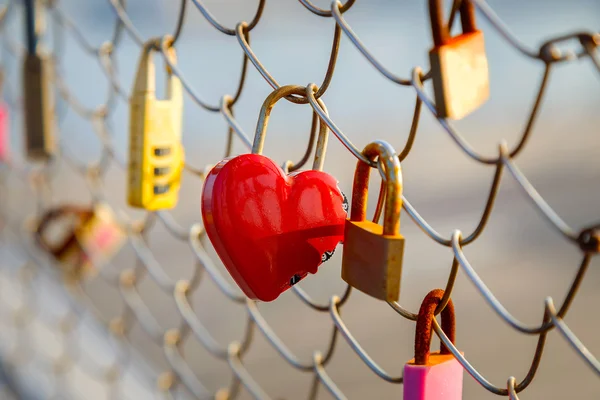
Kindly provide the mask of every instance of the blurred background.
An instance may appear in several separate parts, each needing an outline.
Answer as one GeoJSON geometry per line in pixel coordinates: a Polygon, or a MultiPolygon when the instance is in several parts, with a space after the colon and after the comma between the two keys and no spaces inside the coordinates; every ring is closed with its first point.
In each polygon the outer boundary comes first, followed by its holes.
{"type": "MultiPolygon", "coordinates": [[[[118,394],[76,365],[66,373],[57,373],[54,360],[64,346],[77,347],[83,363],[111,364],[115,347],[104,337],[106,328],[88,313],[80,313],[75,335],[79,343],[61,341],[61,328],[36,323],[40,320],[58,321],[70,304],[62,287],[44,278],[27,292],[23,292],[18,245],[3,237],[1,260],[2,356],[23,396],[83,399],[154,398],[157,375],[169,369],[162,349],[139,324],[134,324],[128,340],[141,354],[123,373],[118,394]],[[13,311],[28,303],[28,293],[35,293],[35,318],[21,329],[13,311]]],[[[557,64],[551,70],[547,91],[529,143],[515,161],[537,190],[568,224],[576,229],[599,221],[600,183],[600,77],[590,59],[557,64]]],[[[505,172],[490,223],[480,239],[464,249],[469,261],[493,293],[514,316],[531,325],[540,323],[547,295],[560,305],[581,262],[580,250],[567,241],[541,216],[509,173],[505,172]]],[[[425,107],[413,149],[402,165],[405,197],[438,232],[447,237],[457,228],[467,235],[476,227],[487,198],[495,167],[476,163],[462,152],[425,107]]],[[[322,98],[336,124],[359,148],[376,139],[384,139],[401,150],[409,133],[415,101],[415,89],[394,84],[375,70],[344,35],[331,87],[322,98]]],[[[490,71],[491,98],[481,109],[453,125],[478,152],[494,157],[503,138],[512,148],[525,127],[544,72],[544,64],[517,53],[479,13],[478,26],[484,31],[490,71]]],[[[335,21],[310,14],[299,1],[268,1],[261,22],[251,33],[251,49],[280,84],[320,84],[327,68],[335,21]]],[[[457,347],[488,380],[501,388],[512,374],[519,382],[528,371],[538,338],[518,333],[495,314],[461,270],[452,293],[457,313],[457,347]]],[[[365,45],[390,70],[407,79],[416,65],[427,71],[431,36],[425,1],[359,0],[344,16],[365,45]]],[[[243,53],[236,39],[216,31],[190,1],[177,50],[179,69],[203,100],[216,105],[224,94],[235,94],[243,53]]],[[[546,39],[577,31],[597,31],[600,26],[600,2],[593,0],[488,0],[488,4],[527,47],[538,48],[546,39]]],[[[345,323],[370,356],[393,376],[401,375],[403,365],[412,358],[415,324],[402,318],[386,304],[355,291],[342,311],[345,323]]],[[[552,330],[534,383],[520,395],[521,399],[600,399],[600,380],[558,333],[552,330]]],[[[445,285],[453,257],[451,249],[433,242],[403,213],[401,230],[406,239],[400,304],[414,312],[427,292],[445,285]]],[[[290,291],[272,303],[258,305],[272,329],[300,360],[311,363],[313,351],[327,349],[332,323],[329,314],[310,310],[290,291]]],[[[258,330],[243,362],[251,375],[272,398],[307,399],[314,375],[291,368],[258,330]]],[[[200,169],[219,161],[225,151],[227,126],[221,114],[204,111],[186,96],[183,140],[188,164],[200,169]]],[[[341,337],[327,373],[349,399],[401,399],[403,386],[387,383],[373,373],[341,337]]],[[[280,163],[301,158],[309,138],[311,107],[280,101],[272,111],[264,153],[280,163]]],[[[61,72],[72,94],[88,108],[104,103],[109,84],[96,58],[83,50],[72,34],[65,30],[61,72]]],[[[223,346],[242,337],[248,310],[226,299],[212,281],[205,277],[191,299],[199,318],[223,346]]],[[[10,137],[13,159],[23,160],[20,60],[6,49],[6,41],[24,43],[23,8],[18,0],[3,30],[4,101],[10,104],[10,137]]],[[[593,354],[600,354],[596,305],[600,301],[598,259],[594,259],[565,321],[593,354]]],[[[108,0],[59,0],[55,5],[73,20],[89,42],[98,45],[110,39],[116,15],[108,0]]],[[[158,222],[149,234],[149,249],[173,280],[189,279],[197,265],[188,243],[176,239],[158,222]]],[[[83,164],[99,158],[102,146],[90,122],[67,108],[60,121],[61,152],[83,164]]],[[[181,2],[164,0],[128,0],[127,14],[145,39],[173,32],[181,2]]],[[[195,376],[212,392],[229,385],[232,372],[227,362],[213,358],[191,334],[181,349],[195,376]]],[[[250,63],[245,90],[235,109],[235,118],[251,138],[262,102],[272,89],[250,63]]],[[[140,296],[164,332],[182,323],[171,293],[164,294],[149,277],[139,284],[140,296]]],[[[346,288],[340,277],[341,248],[332,259],[299,285],[321,304],[346,288]]],[[[54,203],[91,201],[87,182],[62,160],[52,182],[54,203]]],[[[201,180],[190,173],[183,177],[179,204],[171,214],[183,228],[200,221],[201,180]]],[[[28,184],[8,173],[4,207],[15,221],[22,221],[35,211],[35,198],[28,184]]],[[[339,179],[341,189],[349,196],[356,159],[331,135],[324,169],[339,179]]],[[[102,278],[87,283],[85,289],[97,311],[107,321],[125,307],[116,287],[102,278]]],[[[221,23],[229,27],[253,17],[258,1],[207,0],[203,2],[221,23]]],[[[125,172],[113,162],[105,178],[103,192],[112,205],[136,219],[144,214],[126,206],[125,172]]],[[[129,92],[141,50],[127,34],[115,52],[119,82],[129,92]]],[[[110,120],[116,151],[121,159],[127,158],[128,106],[121,98],[110,120]]],[[[464,399],[490,399],[495,398],[465,372],[464,399]]],[[[118,256],[107,275],[117,277],[120,270],[134,266],[135,254],[129,245],[118,256]]],[[[203,242],[226,279],[233,283],[207,240],[203,242]]],[[[369,204],[373,213],[379,179],[374,173],[369,204]]],[[[48,12],[46,46],[53,49],[52,18],[48,12]]],[[[235,140],[234,153],[247,152],[241,141],[235,140]]],[[[193,398],[181,387],[174,398],[193,398]]],[[[314,4],[329,9],[329,1],[314,0],[314,4]]],[[[158,93],[164,93],[163,79],[159,74],[158,93]]],[[[322,387],[318,398],[332,398],[322,387]]],[[[577,49],[575,42],[566,42],[565,48],[577,49]]],[[[251,398],[242,388],[239,399],[251,398]]]]}

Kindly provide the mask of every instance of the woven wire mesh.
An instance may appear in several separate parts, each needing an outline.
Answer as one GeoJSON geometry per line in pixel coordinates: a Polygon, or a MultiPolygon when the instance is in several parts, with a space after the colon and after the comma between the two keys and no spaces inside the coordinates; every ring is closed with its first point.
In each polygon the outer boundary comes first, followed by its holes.
{"type": "MultiPolygon", "coordinates": [[[[293,287],[273,309],[245,298],[220,266],[196,213],[165,212],[145,213],[124,208],[125,145],[112,118],[126,108],[131,78],[119,72],[119,50],[127,40],[140,47],[151,37],[138,31],[136,13],[152,8],[110,0],[106,6],[113,12],[114,29],[96,42],[88,38],[85,26],[70,18],[69,9],[62,1],[37,1],[42,33],[56,67],[52,78],[58,95],[55,115],[61,127],[60,155],[46,165],[29,165],[15,158],[2,167],[2,285],[3,323],[10,337],[2,358],[10,373],[36,379],[44,389],[41,398],[148,398],[152,393],[165,398],[356,398],[400,396],[402,365],[410,358],[414,313],[421,297],[432,285],[444,287],[457,303],[459,337],[454,354],[478,384],[466,388],[469,398],[485,398],[486,392],[514,398],[531,384],[545,352],[547,334],[556,331],[574,357],[567,362],[592,367],[580,370],[553,357],[552,370],[564,378],[572,368],[579,377],[577,393],[584,398],[597,398],[600,363],[578,338],[598,328],[592,323],[573,330],[564,320],[580,287],[598,275],[585,275],[599,244],[593,216],[580,217],[577,226],[567,223],[536,190],[514,159],[526,152],[554,70],[573,63],[587,63],[587,86],[596,85],[600,71],[599,34],[583,32],[550,35],[539,47],[528,46],[515,36],[485,1],[474,0],[486,32],[497,33],[517,56],[537,66],[538,85],[518,136],[481,154],[477,141],[448,121],[435,118],[435,107],[424,85],[428,79],[426,68],[415,67],[405,74],[392,73],[358,37],[346,20],[359,5],[352,1],[320,8],[304,0],[293,9],[334,30],[330,52],[320,85],[307,86],[306,95],[287,99],[313,111],[312,133],[293,145],[310,144],[298,167],[309,160],[318,118],[322,118],[342,144],[340,162],[325,168],[349,181],[362,146],[380,135],[369,129],[349,140],[340,127],[347,126],[330,106],[330,116],[316,100],[332,105],[336,96],[325,96],[343,62],[336,62],[343,37],[392,85],[415,96],[414,106],[401,112],[411,116],[404,142],[395,148],[403,164],[411,161],[421,119],[430,117],[452,141],[446,143],[471,160],[467,168],[486,168],[492,175],[480,219],[472,231],[461,233],[454,222],[445,226],[452,234],[440,234],[406,197],[402,219],[415,222],[415,235],[402,223],[409,247],[419,228],[446,257],[450,267],[441,272],[445,280],[420,275],[424,289],[412,298],[403,293],[401,302],[386,306],[354,292],[339,279],[339,253],[311,280],[293,287]],[[572,268],[558,274],[556,291],[561,299],[527,296],[527,301],[539,305],[532,314],[523,314],[511,296],[496,297],[493,283],[481,277],[487,275],[464,249],[482,236],[496,208],[508,213],[498,200],[500,184],[509,179],[532,206],[526,213],[538,212],[559,243],[572,268]],[[100,199],[110,201],[128,229],[128,247],[92,281],[67,286],[60,278],[53,261],[36,249],[32,241],[31,217],[64,200],[88,202],[100,199]],[[521,349],[530,366],[489,378],[486,367],[503,356],[501,350],[488,348],[495,336],[483,327],[495,316],[503,324],[493,325],[497,331],[509,329],[529,339],[521,349]],[[84,78],[104,82],[100,103],[89,107],[74,93],[86,93],[70,83],[74,68],[62,62],[72,45],[100,66],[93,72],[81,67],[84,78]],[[95,160],[77,153],[74,145],[93,139],[99,143],[95,160]],[[69,135],[64,122],[68,114],[78,115],[86,134],[69,135]],[[461,331],[461,317],[467,314],[481,322],[461,331]],[[365,324],[377,332],[365,337],[365,324]],[[384,382],[369,385],[367,375],[384,382]],[[475,347],[476,337],[482,338],[483,347],[475,347]],[[350,305],[346,321],[340,313],[350,305]],[[358,342],[361,336],[370,339],[368,344],[358,342]],[[388,338],[383,347],[373,343],[388,338]],[[461,300],[461,291],[473,294],[461,300]],[[461,284],[458,276],[474,285],[461,284]],[[478,358],[476,352],[489,349],[478,358]]],[[[236,119],[238,104],[257,110],[257,105],[241,101],[247,75],[254,70],[255,81],[274,89],[281,85],[266,67],[282,72],[301,62],[314,63],[312,54],[292,54],[291,59],[279,58],[283,66],[264,65],[251,37],[269,19],[268,6],[260,0],[245,22],[223,26],[202,1],[168,3],[176,11],[175,48],[186,34],[193,13],[239,46],[242,68],[228,83],[229,90],[211,102],[205,99],[193,67],[171,66],[189,96],[186,114],[203,110],[223,118],[226,124],[223,157],[246,151],[253,140],[244,128],[253,122],[236,119]]],[[[8,65],[24,56],[20,2],[8,1],[2,12],[4,99],[13,115],[21,115],[20,97],[10,81],[19,74],[8,65]]],[[[188,148],[182,196],[198,208],[198,192],[208,168],[222,156],[213,154],[205,167],[188,148]]],[[[502,283],[515,285],[530,271],[548,275],[528,262],[520,252],[514,259],[522,261],[502,283]]],[[[291,13],[284,18],[282,41],[291,41],[297,34],[291,13]]],[[[432,209],[446,214],[455,212],[436,204],[451,204],[449,186],[432,209]]],[[[478,262],[484,263],[503,251],[492,246],[479,251],[478,262]]],[[[424,254],[406,259],[405,270],[426,263],[424,254]]],[[[369,87],[345,80],[357,97],[369,87]]],[[[583,163],[583,170],[570,170],[586,184],[586,169],[594,164],[583,163]]],[[[588,317],[596,307],[582,302],[579,311],[588,317]]],[[[585,131],[594,116],[582,115],[580,130],[585,131]]],[[[184,136],[203,137],[195,127],[188,127],[184,136]]],[[[454,1],[449,18],[453,22],[459,1],[454,1]]],[[[394,101],[380,93],[377,100],[388,104],[394,101]]],[[[584,154],[597,154],[594,141],[584,154]]],[[[541,163],[552,163],[554,159],[546,156],[541,163]]],[[[380,127],[371,121],[361,127],[380,127]]],[[[405,167],[405,181],[413,173],[405,167]]],[[[515,203],[516,194],[503,199],[515,203]]],[[[549,386],[549,375],[539,384],[549,386]]],[[[447,341],[438,326],[435,333],[447,341]]],[[[381,201],[370,205],[380,211],[381,201]]],[[[277,140],[272,132],[268,142],[277,140]]]]}

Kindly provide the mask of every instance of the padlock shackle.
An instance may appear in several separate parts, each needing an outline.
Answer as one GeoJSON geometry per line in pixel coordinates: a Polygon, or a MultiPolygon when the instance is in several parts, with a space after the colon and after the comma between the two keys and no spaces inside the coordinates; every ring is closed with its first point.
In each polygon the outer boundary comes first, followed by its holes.
{"type": "MultiPolygon", "coordinates": [[[[447,44],[449,42],[450,38],[449,28],[445,21],[442,0],[429,0],[429,11],[434,45],[437,47],[447,44]]],[[[475,13],[475,7],[471,0],[462,0],[458,11],[460,14],[463,34],[477,31],[475,13]]]]}
{"type": "MultiPolygon", "coordinates": [[[[265,100],[262,105],[257,123],[252,149],[252,153],[261,155],[263,151],[268,123],[272,109],[279,100],[290,95],[297,95],[306,96],[306,87],[295,85],[286,85],[274,90],[265,100]]],[[[323,120],[319,117],[319,132],[313,165],[313,170],[321,171],[323,167],[328,142],[329,128],[323,120]]],[[[327,115],[327,109],[322,101],[319,98],[317,101],[327,115]]]]}
{"type": "Polygon", "coordinates": [[[24,0],[25,12],[25,24],[27,44],[27,52],[30,54],[35,54],[38,40],[37,33],[35,28],[36,24],[36,0],[24,0]]]}
{"type": "Polygon", "coordinates": [[[36,240],[40,247],[52,254],[58,260],[72,245],[79,245],[79,244],[75,235],[76,228],[94,216],[93,210],[77,206],[68,205],[64,205],[50,210],[43,215],[36,228],[35,233],[36,240]],[[51,224],[51,222],[55,221],[61,217],[74,214],[78,219],[70,233],[66,236],[64,240],[53,246],[47,242],[44,233],[51,224]]]}
{"type": "MultiPolygon", "coordinates": [[[[403,186],[400,161],[395,151],[391,145],[385,141],[377,140],[367,145],[364,149],[362,153],[366,158],[372,161],[378,158],[380,163],[384,165],[385,176],[386,194],[384,214],[383,235],[395,235],[399,233],[400,227],[400,214],[402,207],[402,198],[403,186]]],[[[355,173],[352,194],[352,201],[350,217],[350,221],[362,221],[366,220],[368,193],[368,187],[371,171],[371,167],[359,159],[355,173]]]]}
{"type": "MultiPolygon", "coordinates": [[[[432,319],[435,318],[434,314],[444,295],[444,290],[440,289],[434,289],[428,293],[421,305],[418,315],[416,324],[415,345],[415,354],[414,361],[416,365],[426,365],[429,359],[432,334],[432,319]]],[[[441,314],[442,322],[442,330],[454,345],[455,342],[455,312],[453,303],[450,298],[447,304],[441,314]]],[[[440,351],[441,354],[452,354],[442,341],[440,351]]]]}
{"type": "MultiPolygon", "coordinates": [[[[140,57],[133,87],[132,98],[137,94],[155,94],[156,88],[155,80],[156,76],[153,57],[155,52],[167,48],[166,56],[172,64],[176,65],[177,59],[175,49],[172,45],[174,38],[168,34],[161,38],[153,38],[144,43],[141,56],[140,57]]],[[[166,100],[179,99],[182,91],[179,79],[173,72],[167,62],[165,68],[168,76],[166,100]]]]}

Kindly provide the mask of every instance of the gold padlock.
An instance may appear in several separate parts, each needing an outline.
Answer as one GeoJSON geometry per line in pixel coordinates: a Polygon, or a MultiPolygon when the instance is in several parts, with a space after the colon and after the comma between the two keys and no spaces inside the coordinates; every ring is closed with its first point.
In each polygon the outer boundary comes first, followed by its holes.
{"type": "Polygon", "coordinates": [[[50,83],[52,72],[52,60],[42,52],[37,51],[33,53],[28,53],[25,57],[23,67],[23,82],[25,141],[27,157],[34,161],[47,161],[55,151],[56,143],[52,100],[52,88],[50,83]]]}
{"type": "MultiPolygon", "coordinates": [[[[184,159],[184,152],[181,140],[183,101],[182,84],[167,65],[167,99],[157,100],[155,90],[155,67],[153,59],[154,51],[161,45],[158,39],[146,42],[141,56],[130,102],[130,149],[128,187],[128,202],[131,206],[153,210],[173,208],[177,204],[184,159]]],[[[169,36],[162,40],[167,41],[168,55],[172,63],[176,62],[175,49],[171,46],[173,38],[169,36]]]]}
{"type": "Polygon", "coordinates": [[[362,154],[370,160],[374,160],[378,157],[384,167],[386,192],[385,197],[384,222],[383,226],[371,221],[366,220],[366,215],[370,166],[359,160],[354,178],[350,217],[345,223],[344,243],[342,261],[342,278],[351,286],[375,298],[386,301],[397,301],[399,298],[404,246],[404,237],[399,233],[400,223],[400,213],[402,206],[402,179],[400,162],[392,147],[384,141],[376,141],[366,146],[362,154]]]}
{"type": "Polygon", "coordinates": [[[489,74],[483,32],[476,29],[475,16],[475,8],[472,2],[468,0],[462,0],[460,8],[460,14],[463,33],[455,37],[450,37],[448,26],[444,22],[442,6],[442,0],[429,0],[429,10],[434,42],[434,46],[429,53],[437,113],[438,117],[457,120],[462,118],[482,105],[489,98],[489,74]]]}

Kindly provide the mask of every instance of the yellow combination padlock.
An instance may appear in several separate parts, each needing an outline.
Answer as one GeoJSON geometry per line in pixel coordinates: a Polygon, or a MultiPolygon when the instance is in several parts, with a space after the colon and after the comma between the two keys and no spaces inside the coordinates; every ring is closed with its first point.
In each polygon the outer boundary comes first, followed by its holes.
{"type": "MultiPolygon", "coordinates": [[[[130,150],[128,188],[128,203],[132,206],[151,210],[168,209],[174,207],[177,203],[184,160],[184,152],[181,140],[183,101],[182,86],[178,77],[167,66],[167,99],[157,100],[155,88],[155,67],[153,59],[154,52],[160,45],[159,40],[152,40],[145,44],[140,60],[130,102],[130,150]]],[[[166,37],[169,58],[172,63],[176,62],[175,49],[171,46],[172,38],[166,37]]]]}
{"type": "Polygon", "coordinates": [[[43,50],[38,49],[37,42],[37,36],[43,32],[44,19],[38,11],[44,9],[40,4],[37,8],[38,14],[33,2],[26,2],[27,32],[27,43],[28,51],[24,59],[22,76],[23,82],[24,117],[25,139],[26,154],[29,159],[35,161],[47,161],[55,151],[56,147],[51,79],[52,73],[52,61],[49,56],[45,54],[43,50]]]}
{"type": "Polygon", "coordinates": [[[375,298],[386,301],[397,301],[399,297],[404,245],[404,237],[399,233],[400,223],[400,213],[402,206],[402,180],[400,162],[392,147],[388,143],[381,141],[376,141],[366,146],[362,154],[370,160],[374,160],[378,157],[380,162],[385,166],[385,182],[386,187],[384,217],[384,222],[383,226],[366,219],[367,200],[370,166],[362,161],[358,162],[354,178],[350,217],[345,223],[344,243],[342,261],[342,278],[351,286],[375,298]]]}
{"type": "Polygon", "coordinates": [[[444,22],[442,7],[442,0],[429,0],[429,9],[434,45],[429,54],[434,90],[437,114],[440,118],[460,119],[473,111],[483,104],[489,98],[489,74],[483,32],[476,29],[475,16],[475,9],[473,3],[468,0],[462,0],[460,8],[460,14],[463,33],[455,37],[451,37],[447,26],[444,22]]]}

